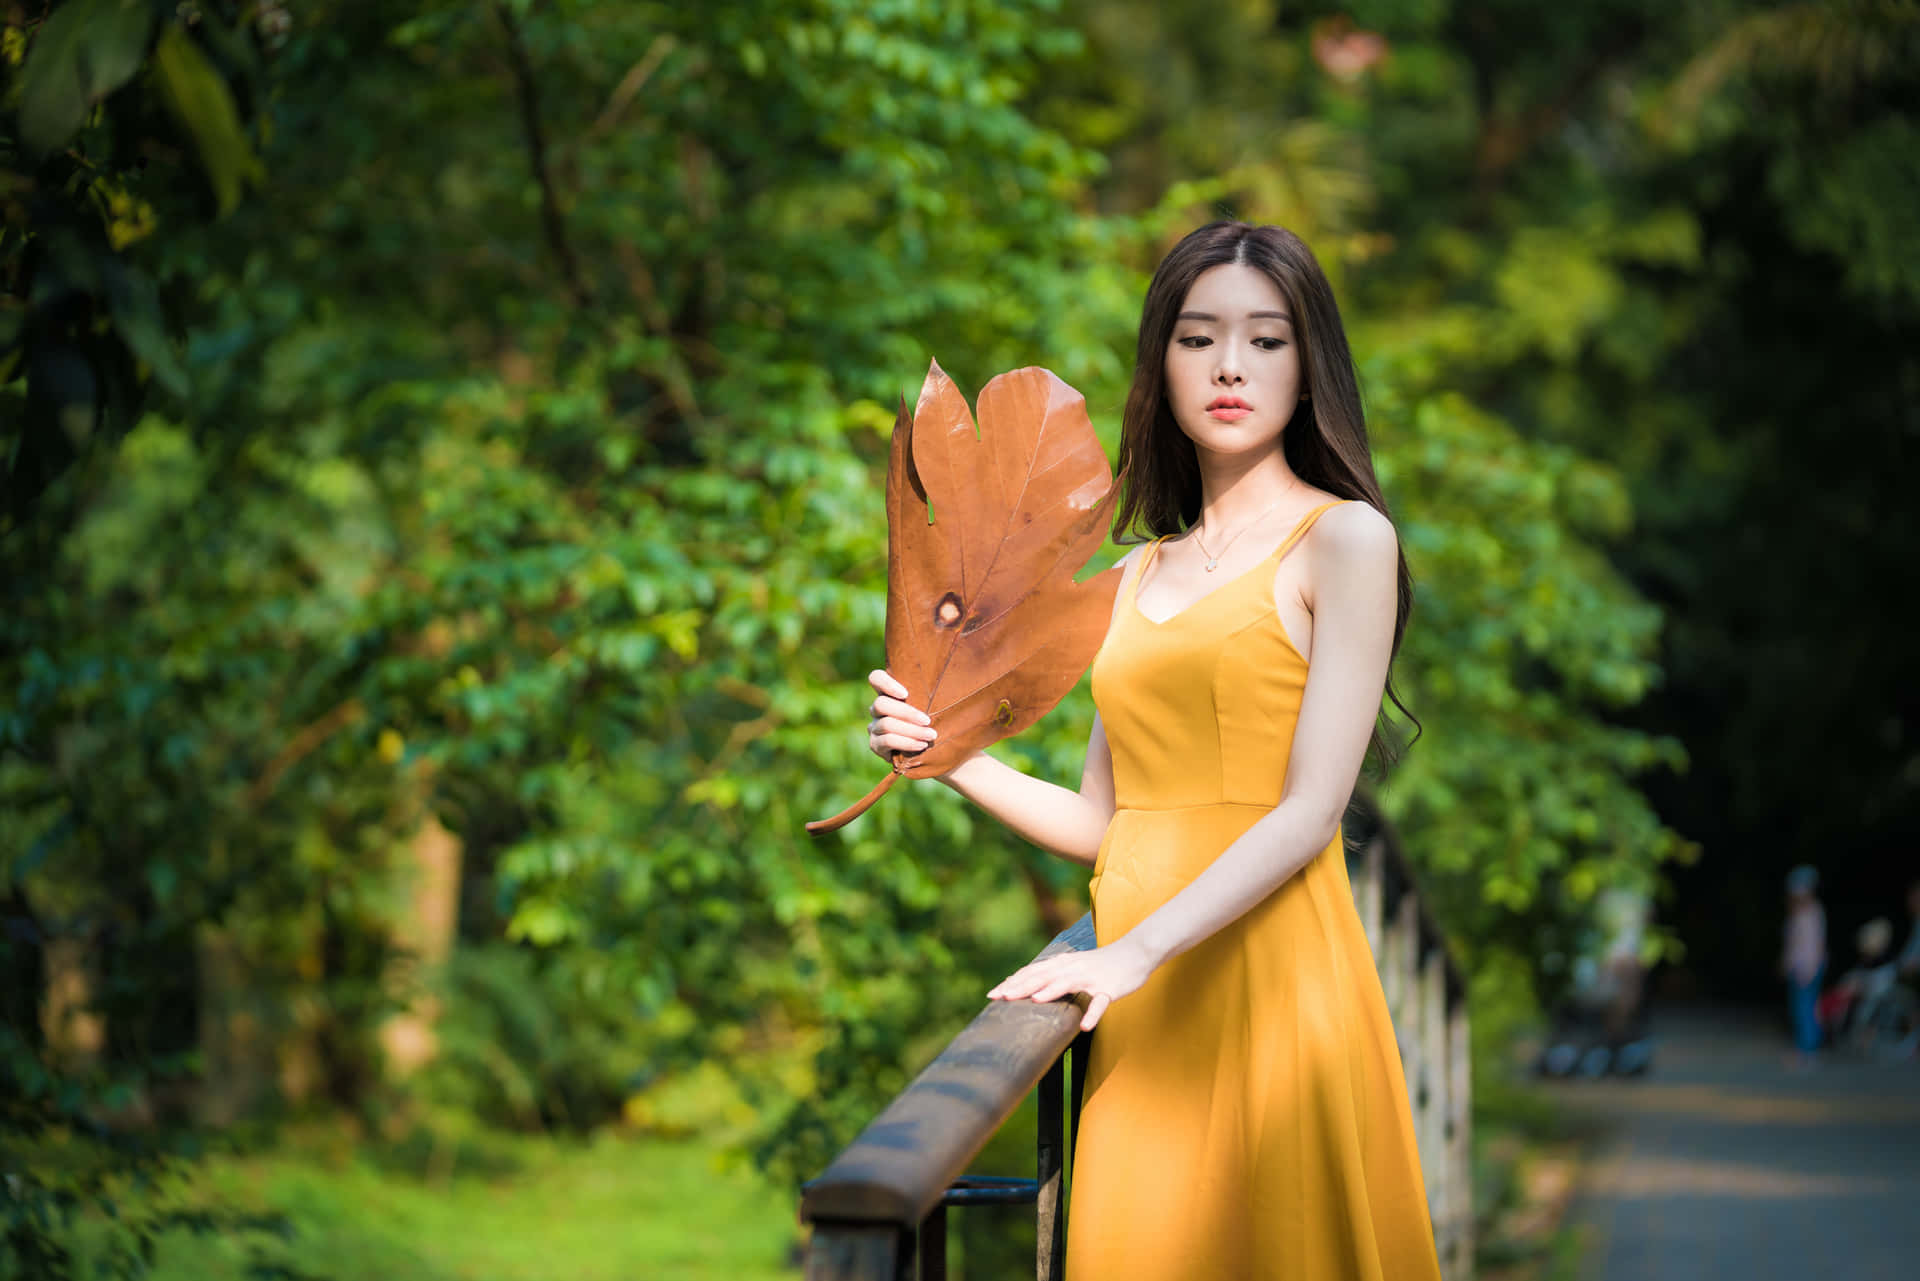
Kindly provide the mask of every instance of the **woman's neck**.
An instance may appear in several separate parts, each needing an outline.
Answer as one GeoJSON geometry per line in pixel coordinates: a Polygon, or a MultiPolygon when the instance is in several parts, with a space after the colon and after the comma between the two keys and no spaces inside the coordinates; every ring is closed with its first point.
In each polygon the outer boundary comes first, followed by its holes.
{"type": "Polygon", "coordinates": [[[1248,456],[1199,456],[1202,504],[1198,525],[1203,535],[1236,531],[1283,505],[1291,494],[1307,488],[1290,467],[1278,447],[1267,453],[1248,456]]]}

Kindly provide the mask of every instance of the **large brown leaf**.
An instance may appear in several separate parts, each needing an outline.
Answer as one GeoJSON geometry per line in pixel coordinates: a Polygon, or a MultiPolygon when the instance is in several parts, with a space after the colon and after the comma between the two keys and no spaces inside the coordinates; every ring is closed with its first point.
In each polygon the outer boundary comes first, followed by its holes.
{"type": "Polygon", "coordinates": [[[888,479],[889,591],[886,634],[887,668],[908,689],[908,701],[926,709],[940,737],[922,753],[893,753],[893,771],[868,796],[835,818],[808,824],[809,832],[829,832],[858,816],[898,778],[944,774],[968,754],[1034,724],[1072,688],[1092,660],[1106,632],[1119,579],[1117,568],[1076,584],[1073,576],[1106,538],[1117,487],[1080,395],[1047,369],[1025,368],[997,376],[980,392],[978,430],[967,403],[936,362],[932,365],[911,418],[903,402],[892,438],[888,479]]]}

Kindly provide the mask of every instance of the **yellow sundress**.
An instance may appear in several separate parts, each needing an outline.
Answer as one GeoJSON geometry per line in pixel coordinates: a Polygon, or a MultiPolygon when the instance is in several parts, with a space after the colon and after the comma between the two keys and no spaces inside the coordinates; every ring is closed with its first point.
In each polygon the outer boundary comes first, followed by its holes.
{"type": "MultiPolygon", "coordinates": [[[[1339,833],[1326,847],[1258,906],[1196,947],[1162,964],[1143,988],[1109,1007],[1093,1037],[1071,1181],[1067,1281],[1434,1281],[1439,1273],[1409,1102],[1390,1017],[1349,885],[1339,833]]],[[[1271,591],[1275,568],[1331,503],[1311,511],[1269,557],[1161,624],[1139,613],[1134,597],[1159,548],[1153,543],[1121,590],[1114,622],[1093,667],[1093,691],[1112,753],[1117,808],[1093,868],[1091,891],[1097,939],[1112,942],[1176,893],[1280,799],[1308,668],[1279,619],[1271,591]]]]}

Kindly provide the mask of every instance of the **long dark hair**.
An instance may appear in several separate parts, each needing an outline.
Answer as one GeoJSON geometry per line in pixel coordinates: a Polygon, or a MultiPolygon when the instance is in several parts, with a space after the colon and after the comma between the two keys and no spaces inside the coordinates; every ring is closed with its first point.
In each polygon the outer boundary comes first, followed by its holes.
{"type": "MultiPolygon", "coordinates": [[[[1331,286],[1306,242],[1285,228],[1219,220],[1190,233],[1169,252],[1155,272],[1143,306],[1133,380],[1124,412],[1118,462],[1124,486],[1115,521],[1121,541],[1178,534],[1200,518],[1202,494],[1196,448],[1175,421],[1166,393],[1165,356],[1184,300],[1198,276],[1214,266],[1237,263],[1263,272],[1288,300],[1308,397],[1301,399],[1284,431],[1281,445],[1290,468],[1304,481],[1340,498],[1363,501],[1389,516],[1373,467],[1356,371],[1331,286]]],[[[1397,610],[1392,653],[1398,653],[1412,605],[1412,580],[1403,551],[1399,556],[1397,610]]],[[[1376,727],[1371,746],[1383,769],[1396,755],[1392,743],[1376,727]]],[[[1388,672],[1387,700],[1419,730],[1419,722],[1401,700],[1388,672]]]]}

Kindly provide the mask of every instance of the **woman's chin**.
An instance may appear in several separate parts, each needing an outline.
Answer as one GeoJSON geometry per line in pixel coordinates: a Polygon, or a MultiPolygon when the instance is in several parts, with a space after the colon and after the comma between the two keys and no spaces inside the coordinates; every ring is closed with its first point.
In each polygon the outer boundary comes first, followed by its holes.
{"type": "Polygon", "coordinates": [[[1278,447],[1284,425],[1272,425],[1243,420],[1235,423],[1208,422],[1203,424],[1181,424],[1184,433],[1200,452],[1229,457],[1265,452],[1278,447]]]}

